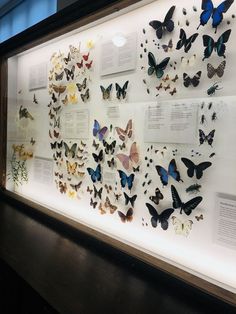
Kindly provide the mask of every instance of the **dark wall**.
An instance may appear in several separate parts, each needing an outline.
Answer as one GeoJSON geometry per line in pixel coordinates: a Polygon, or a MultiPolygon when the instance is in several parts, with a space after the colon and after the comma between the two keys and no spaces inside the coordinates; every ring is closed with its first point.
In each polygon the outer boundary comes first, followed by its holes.
{"type": "Polygon", "coordinates": [[[79,0],[58,0],[57,3],[57,11],[58,11],[68,6],[77,1],[79,0]]]}

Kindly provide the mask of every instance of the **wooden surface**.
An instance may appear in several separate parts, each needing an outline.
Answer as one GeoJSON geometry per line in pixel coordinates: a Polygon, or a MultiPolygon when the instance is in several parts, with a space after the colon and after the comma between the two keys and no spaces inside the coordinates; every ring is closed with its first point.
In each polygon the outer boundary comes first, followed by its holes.
{"type": "Polygon", "coordinates": [[[23,212],[15,209],[12,205],[0,199],[0,258],[4,261],[53,307],[59,312],[67,314],[98,313],[113,313],[138,314],[159,313],[204,314],[214,313],[231,314],[235,313],[236,309],[184,284],[177,280],[101,243],[78,232],[64,237],[57,228],[34,219],[23,212]]]}

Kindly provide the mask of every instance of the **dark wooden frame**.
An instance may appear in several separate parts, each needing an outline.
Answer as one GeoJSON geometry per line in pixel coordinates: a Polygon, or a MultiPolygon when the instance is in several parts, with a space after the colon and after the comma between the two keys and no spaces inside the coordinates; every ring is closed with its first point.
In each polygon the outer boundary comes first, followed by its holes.
{"type": "Polygon", "coordinates": [[[231,292],[166,262],[156,258],[142,251],[99,232],[67,217],[61,215],[52,211],[45,207],[28,200],[9,191],[5,191],[6,177],[6,153],[7,131],[7,60],[9,57],[45,42],[108,15],[138,2],[139,0],[82,0],[34,26],[0,45],[0,193],[6,197],[14,200],[15,205],[20,205],[25,204],[32,209],[32,213],[45,215],[52,219],[71,227],[75,228],[120,250],[185,282],[232,305],[236,306],[236,295],[231,292]]]}

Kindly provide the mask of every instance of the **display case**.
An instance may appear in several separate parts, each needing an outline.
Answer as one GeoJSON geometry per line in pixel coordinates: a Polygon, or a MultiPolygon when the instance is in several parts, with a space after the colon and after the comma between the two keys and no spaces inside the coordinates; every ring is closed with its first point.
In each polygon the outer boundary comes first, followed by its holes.
{"type": "Polygon", "coordinates": [[[63,33],[63,28],[58,32],[17,52],[12,51],[1,65],[1,122],[1,131],[7,142],[6,154],[2,160],[6,162],[5,177],[5,194],[65,223],[71,225],[232,304],[236,305],[236,149],[234,145],[236,134],[236,102],[234,82],[236,71],[234,38],[236,5],[233,0],[223,1],[168,1],[119,1],[104,10],[82,18],[63,33]],[[7,107],[7,123],[3,114],[7,107]]]}

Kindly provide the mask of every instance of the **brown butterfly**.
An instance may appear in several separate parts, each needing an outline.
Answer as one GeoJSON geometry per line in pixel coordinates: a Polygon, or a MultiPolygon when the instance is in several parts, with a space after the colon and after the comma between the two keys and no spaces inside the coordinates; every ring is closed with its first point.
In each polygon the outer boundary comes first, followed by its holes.
{"type": "Polygon", "coordinates": [[[201,216],[195,216],[195,219],[198,221],[203,220],[203,214],[199,215],[201,216]]]}
{"type": "Polygon", "coordinates": [[[98,208],[100,212],[101,215],[106,214],[106,211],[103,207],[101,202],[99,205],[99,208],[98,208]]]}
{"type": "Polygon", "coordinates": [[[64,183],[61,181],[59,181],[59,189],[61,194],[66,193],[67,189],[67,185],[65,181],[64,183]]]}
{"type": "Polygon", "coordinates": [[[117,210],[117,206],[116,206],[112,204],[111,203],[107,195],[104,206],[106,207],[104,208],[109,208],[110,209],[110,213],[112,214],[117,210]]]}
{"type": "Polygon", "coordinates": [[[176,92],[177,94],[177,91],[175,87],[173,90],[169,92],[172,97],[176,92]]]}
{"type": "Polygon", "coordinates": [[[109,187],[106,183],[105,186],[104,186],[108,194],[109,194],[110,191],[112,191],[112,187],[110,184],[109,187]]]}
{"type": "Polygon", "coordinates": [[[170,84],[166,85],[168,86],[164,86],[164,90],[167,91],[169,88],[170,90],[170,84]]]}
{"type": "Polygon", "coordinates": [[[58,85],[52,84],[52,87],[54,91],[60,95],[61,94],[65,92],[66,88],[66,86],[60,85],[58,85]]]}
{"type": "Polygon", "coordinates": [[[122,195],[121,193],[114,193],[114,195],[117,202],[122,195]]]}
{"type": "Polygon", "coordinates": [[[156,89],[159,90],[163,87],[163,84],[161,82],[159,86],[156,86],[156,89]]]}
{"type": "Polygon", "coordinates": [[[166,77],[165,77],[161,80],[165,82],[168,81],[170,79],[168,74],[167,73],[166,77]]]}
{"type": "Polygon", "coordinates": [[[126,214],[125,214],[120,211],[118,211],[118,214],[121,219],[121,220],[124,224],[127,220],[127,222],[131,222],[133,218],[133,209],[131,208],[129,208],[126,214]]]}
{"type": "Polygon", "coordinates": [[[91,195],[93,193],[93,189],[90,189],[88,185],[87,188],[87,192],[91,195]]]}
{"type": "Polygon", "coordinates": [[[179,78],[177,74],[176,74],[174,78],[175,79],[171,79],[173,80],[171,81],[175,83],[179,78]]]}
{"type": "Polygon", "coordinates": [[[119,127],[115,127],[115,129],[119,137],[123,142],[124,140],[125,142],[126,138],[131,138],[132,134],[132,120],[130,119],[127,124],[125,130],[123,130],[123,129],[119,127]]]}

